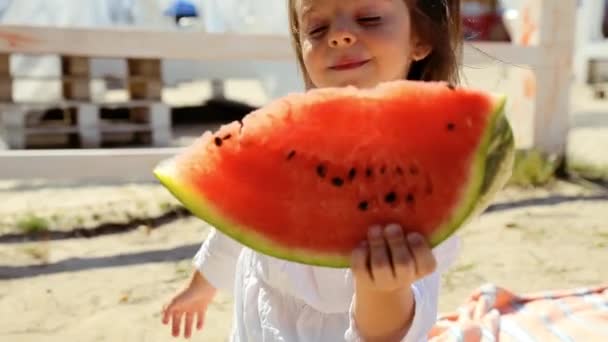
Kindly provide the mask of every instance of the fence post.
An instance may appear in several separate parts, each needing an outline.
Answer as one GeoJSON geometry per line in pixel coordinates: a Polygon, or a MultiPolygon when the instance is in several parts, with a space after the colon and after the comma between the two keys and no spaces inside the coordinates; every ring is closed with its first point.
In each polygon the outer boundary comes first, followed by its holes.
{"type": "Polygon", "coordinates": [[[533,145],[543,151],[563,156],[565,152],[569,126],[570,91],[573,79],[573,63],[577,0],[529,0],[529,3],[541,1],[538,40],[538,45],[542,50],[541,56],[546,62],[546,66],[539,66],[535,69],[536,81],[536,97],[534,115],[533,145]]]}

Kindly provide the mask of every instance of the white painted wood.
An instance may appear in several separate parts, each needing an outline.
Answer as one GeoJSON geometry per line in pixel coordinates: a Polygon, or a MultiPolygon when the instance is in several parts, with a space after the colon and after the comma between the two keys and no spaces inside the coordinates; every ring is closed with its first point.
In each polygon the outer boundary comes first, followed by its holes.
{"type": "Polygon", "coordinates": [[[21,128],[25,127],[25,115],[19,111],[20,106],[14,106],[8,105],[3,110],[3,126],[10,128],[21,128]]]}
{"type": "Polygon", "coordinates": [[[152,142],[154,146],[161,147],[169,146],[172,134],[171,115],[170,107],[163,103],[156,103],[150,106],[150,124],[152,136],[152,142]]]}
{"type": "Polygon", "coordinates": [[[25,134],[27,138],[28,135],[47,134],[62,134],[75,133],[79,133],[78,127],[74,126],[70,126],[48,125],[50,126],[29,127],[25,129],[25,134]]]}
{"type": "Polygon", "coordinates": [[[182,150],[178,148],[144,148],[140,149],[87,149],[53,150],[18,150],[0,151],[0,179],[35,179],[89,181],[155,181],[152,170],[160,161],[173,156],[182,150]]]}
{"type": "Polygon", "coordinates": [[[2,109],[2,127],[0,127],[0,133],[8,146],[12,149],[23,149],[26,143],[25,130],[25,113],[19,106],[7,106],[2,109]]]}
{"type": "Polygon", "coordinates": [[[588,62],[590,59],[594,59],[606,61],[608,60],[608,39],[604,40],[590,43],[584,47],[584,52],[588,62]]]}
{"type": "Polygon", "coordinates": [[[30,110],[36,110],[38,111],[45,110],[51,107],[64,108],[78,106],[84,104],[94,104],[106,108],[120,108],[124,107],[128,108],[139,107],[145,107],[158,102],[157,100],[139,99],[132,99],[124,101],[109,101],[105,102],[97,101],[89,101],[66,99],[59,99],[61,100],[46,102],[29,102],[22,101],[15,103],[6,103],[0,102],[0,111],[7,106],[11,107],[15,106],[30,110]]]}
{"type": "Polygon", "coordinates": [[[145,110],[149,116],[144,123],[112,123],[102,121],[100,117],[100,108],[99,104],[76,101],[63,101],[56,107],[63,108],[77,108],[77,126],[71,127],[58,125],[35,127],[26,127],[25,121],[26,115],[45,110],[56,105],[47,103],[41,103],[28,105],[22,104],[0,104],[0,111],[3,115],[0,124],[2,135],[10,147],[14,149],[23,149],[27,144],[27,135],[38,134],[55,134],[78,133],[83,148],[99,148],[103,140],[103,133],[150,133],[152,138],[152,145],[156,147],[169,147],[172,136],[171,115],[171,109],[166,103],[141,100],[115,104],[106,107],[123,106],[145,110]]]}
{"type": "Polygon", "coordinates": [[[0,25],[0,52],[15,52],[33,54],[55,54],[97,57],[144,58],[187,59],[224,60],[247,60],[256,59],[271,60],[294,59],[294,54],[286,36],[266,35],[257,35],[253,36],[225,33],[211,34],[199,31],[163,31],[147,29],[97,28],[65,28],[38,26],[0,25]]]}
{"type": "Polygon", "coordinates": [[[575,16],[576,10],[576,0],[543,0],[541,6],[539,28],[539,40],[538,44],[542,49],[542,58],[549,61],[545,66],[539,66],[535,68],[536,80],[536,98],[534,114],[533,146],[547,152],[561,155],[565,153],[567,137],[569,128],[569,117],[570,89],[573,78],[574,34],[576,22],[575,16]]]}
{"type": "Polygon", "coordinates": [[[79,104],[77,108],[78,112],[77,116],[80,140],[83,148],[98,148],[101,144],[101,131],[99,115],[99,107],[96,105],[88,103],[90,104],[79,104]]]}

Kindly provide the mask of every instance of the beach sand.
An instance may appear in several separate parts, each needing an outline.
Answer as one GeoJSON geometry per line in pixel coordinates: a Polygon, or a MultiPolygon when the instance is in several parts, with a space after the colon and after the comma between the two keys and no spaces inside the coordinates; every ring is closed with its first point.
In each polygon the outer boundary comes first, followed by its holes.
{"type": "MultiPolygon", "coordinates": [[[[0,244],[0,328],[0,341],[171,341],[170,328],[160,323],[160,309],[173,295],[186,284],[191,272],[191,258],[210,228],[197,218],[184,217],[154,228],[143,226],[125,233],[104,235],[89,239],[79,238],[60,240],[0,244]]],[[[560,183],[549,189],[525,190],[510,188],[501,193],[491,211],[480,217],[458,233],[463,243],[462,253],[450,271],[443,276],[440,308],[442,312],[454,310],[478,286],[490,282],[518,291],[524,291],[592,285],[608,280],[608,224],[608,196],[568,183],[560,183]]],[[[76,195],[84,205],[82,211],[86,212],[90,206],[103,207],[141,197],[157,197],[162,202],[164,189],[151,185],[132,184],[125,190],[124,186],[107,186],[71,188],[20,189],[11,195],[11,186],[5,186],[1,193],[4,213],[11,207],[9,198],[22,198],[12,202],[13,212],[24,212],[27,203],[39,201],[49,213],[55,205],[62,214],[67,211],[63,205],[76,195]],[[115,196],[98,196],[114,190],[115,196]]],[[[220,293],[209,309],[204,330],[195,334],[193,341],[225,341],[231,322],[232,304],[230,294],[220,293]]],[[[72,215],[80,209],[74,205],[68,210],[72,215]]]]}

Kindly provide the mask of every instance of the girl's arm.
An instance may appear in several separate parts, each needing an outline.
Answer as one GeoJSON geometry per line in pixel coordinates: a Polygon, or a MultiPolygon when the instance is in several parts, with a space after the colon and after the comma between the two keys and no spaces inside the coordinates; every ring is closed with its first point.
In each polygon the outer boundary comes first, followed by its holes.
{"type": "Polygon", "coordinates": [[[242,249],[242,245],[220,232],[216,228],[212,228],[209,234],[194,257],[193,262],[194,266],[202,275],[201,279],[208,283],[216,289],[221,289],[231,293],[233,290],[235,276],[236,264],[239,256],[242,249]]]}
{"type": "Polygon", "coordinates": [[[360,298],[354,297],[351,305],[350,316],[350,326],[345,336],[347,341],[374,341],[370,340],[365,340],[356,322],[364,322],[375,324],[377,319],[377,324],[402,326],[390,336],[386,336],[382,341],[397,342],[395,341],[412,342],[426,341],[427,334],[436,322],[440,279],[439,272],[435,272],[413,284],[398,295],[393,295],[381,301],[371,298],[360,298]],[[356,313],[359,308],[360,312],[356,313]]]}

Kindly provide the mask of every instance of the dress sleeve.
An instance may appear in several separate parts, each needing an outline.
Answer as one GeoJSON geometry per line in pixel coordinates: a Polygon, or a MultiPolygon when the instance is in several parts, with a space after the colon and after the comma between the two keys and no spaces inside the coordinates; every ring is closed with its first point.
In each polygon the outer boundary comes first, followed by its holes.
{"type": "Polygon", "coordinates": [[[243,246],[236,241],[220,232],[216,229],[212,228],[209,234],[194,257],[193,264],[198,271],[200,271],[213,287],[232,293],[234,285],[236,265],[243,246]]]}
{"type": "MultiPolygon", "coordinates": [[[[452,237],[433,250],[435,256],[437,261],[437,267],[435,272],[423,278],[411,285],[411,289],[414,297],[415,307],[414,315],[412,323],[406,335],[399,341],[406,342],[416,342],[427,341],[428,333],[436,322],[438,311],[438,301],[441,278],[441,273],[445,272],[451,265],[456,257],[460,246],[458,238],[452,237]]],[[[354,320],[354,295],[349,310],[349,326],[345,334],[345,340],[351,342],[358,342],[362,341],[354,320]]]]}

